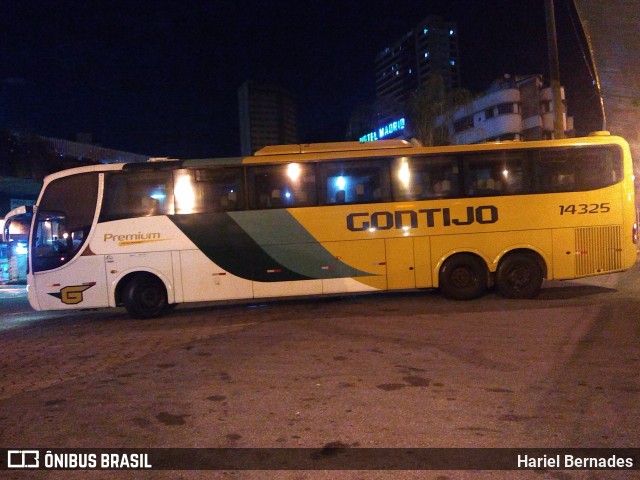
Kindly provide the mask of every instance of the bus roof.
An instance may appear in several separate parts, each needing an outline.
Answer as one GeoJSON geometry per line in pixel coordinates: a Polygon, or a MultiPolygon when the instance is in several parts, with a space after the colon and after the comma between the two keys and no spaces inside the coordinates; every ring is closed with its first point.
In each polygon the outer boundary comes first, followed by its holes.
{"type": "Polygon", "coordinates": [[[277,155],[290,154],[313,153],[335,152],[354,151],[363,151],[411,147],[411,143],[405,140],[382,140],[374,142],[341,142],[321,143],[282,145],[267,146],[255,152],[255,156],[277,155]]]}
{"type": "Polygon", "coordinates": [[[160,170],[180,168],[208,167],[238,165],[313,161],[378,156],[423,154],[427,155],[450,154],[460,152],[479,152],[493,150],[500,150],[606,144],[617,144],[625,148],[629,148],[625,140],[608,132],[595,132],[587,137],[578,137],[554,140],[519,141],[490,142],[475,144],[436,146],[424,146],[403,140],[381,140],[373,142],[342,142],[278,145],[264,147],[256,152],[254,156],[242,157],[208,158],[181,160],[162,158],[151,162],[133,163],[101,164],[74,168],[49,175],[47,181],[71,174],[124,170],[131,171],[160,170]]]}

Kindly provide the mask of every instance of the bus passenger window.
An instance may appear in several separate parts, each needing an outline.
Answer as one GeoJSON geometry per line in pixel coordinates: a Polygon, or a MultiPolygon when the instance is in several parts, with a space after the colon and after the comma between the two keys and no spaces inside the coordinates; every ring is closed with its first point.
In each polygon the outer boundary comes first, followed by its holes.
{"type": "Polygon", "coordinates": [[[589,190],[606,187],[612,185],[621,181],[623,177],[622,170],[622,164],[619,150],[611,147],[591,147],[593,148],[572,152],[572,160],[576,165],[576,181],[578,190],[589,190]]]}
{"type": "Polygon", "coordinates": [[[500,151],[487,154],[469,155],[465,156],[463,161],[465,174],[465,190],[467,195],[478,196],[509,195],[526,193],[529,189],[526,179],[527,164],[526,157],[522,153],[514,151],[500,151]]]}
{"type": "Polygon", "coordinates": [[[561,148],[538,150],[533,153],[533,179],[535,183],[536,192],[545,193],[594,190],[612,185],[621,181],[623,177],[622,153],[617,146],[583,146],[579,148],[561,148]]]}
{"type": "Polygon", "coordinates": [[[534,153],[534,177],[537,191],[541,193],[563,192],[575,190],[575,168],[573,163],[569,157],[569,152],[565,149],[556,149],[554,150],[541,150],[534,153]]]}
{"type": "Polygon", "coordinates": [[[176,171],[175,178],[176,213],[200,213],[233,211],[243,208],[244,191],[243,170],[237,167],[216,167],[191,170],[186,169],[176,171]]]}
{"type": "Polygon", "coordinates": [[[325,163],[320,166],[321,190],[321,203],[326,204],[359,203],[363,203],[387,201],[391,199],[389,171],[386,161],[378,159],[372,160],[357,160],[352,161],[344,161],[325,163]]]}
{"type": "Polygon", "coordinates": [[[100,219],[106,221],[147,216],[173,214],[174,207],[173,188],[171,178],[171,172],[167,171],[154,172],[125,172],[111,173],[106,176],[105,192],[100,219]]]}
{"type": "Polygon", "coordinates": [[[440,156],[426,156],[422,157],[400,157],[393,160],[392,167],[392,176],[395,200],[417,200],[450,197],[459,195],[459,172],[457,161],[454,157],[440,156]]]}
{"type": "Polygon", "coordinates": [[[251,208],[265,209],[272,208],[282,208],[311,206],[316,204],[315,164],[288,163],[284,164],[250,167],[248,173],[251,202],[251,208]]]}

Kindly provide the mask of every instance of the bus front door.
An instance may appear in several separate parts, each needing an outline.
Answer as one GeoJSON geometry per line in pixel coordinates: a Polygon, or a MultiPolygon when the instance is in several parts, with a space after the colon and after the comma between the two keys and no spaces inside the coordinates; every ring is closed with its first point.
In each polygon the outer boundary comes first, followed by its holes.
{"type": "Polygon", "coordinates": [[[86,238],[85,229],[67,229],[68,223],[65,215],[59,212],[39,212],[35,222],[31,245],[30,281],[33,287],[29,289],[29,299],[36,310],[53,310],[73,308],[95,308],[108,306],[105,259],[103,255],[95,255],[85,244],[86,238]]]}

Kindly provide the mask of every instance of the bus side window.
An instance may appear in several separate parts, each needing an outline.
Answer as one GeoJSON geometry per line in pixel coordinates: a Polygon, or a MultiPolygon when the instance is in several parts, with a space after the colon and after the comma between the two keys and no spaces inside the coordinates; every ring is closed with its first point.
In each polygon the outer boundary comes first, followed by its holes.
{"type": "Polygon", "coordinates": [[[147,216],[173,214],[174,208],[173,186],[171,172],[162,171],[160,172],[121,172],[109,174],[106,178],[106,188],[100,220],[105,221],[147,216]]]}
{"type": "Polygon", "coordinates": [[[600,188],[615,184],[622,179],[621,164],[618,153],[610,148],[594,148],[578,152],[572,152],[572,159],[576,166],[576,182],[578,190],[588,190],[600,188]]]}
{"type": "Polygon", "coordinates": [[[574,164],[570,159],[567,150],[563,149],[557,149],[553,150],[542,150],[534,153],[534,178],[537,192],[544,193],[573,191],[575,188],[575,177],[574,164]]]}
{"type": "Polygon", "coordinates": [[[298,207],[316,205],[316,187],[315,164],[290,163],[284,164],[250,167],[248,173],[251,202],[250,207],[260,209],[298,207]]]}
{"type": "Polygon", "coordinates": [[[415,157],[402,157],[394,159],[392,166],[392,176],[395,200],[417,200],[455,196],[459,194],[459,172],[457,160],[452,156],[417,156],[415,157]]]}
{"type": "Polygon", "coordinates": [[[176,202],[176,213],[203,213],[223,211],[233,211],[243,208],[244,190],[243,169],[236,167],[190,169],[176,170],[175,190],[176,202]]]}
{"type": "Polygon", "coordinates": [[[324,204],[360,203],[380,202],[391,200],[391,193],[389,171],[387,161],[380,159],[371,159],[373,160],[339,161],[320,164],[320,175],[321,195],[320,202],[324,204]]]}
{"type": "Polygon", "coordinates": [[[529,191],[527,177],[528,163],[523,153],[515,151],[501,151],[484,154],[469,154],[464,157],[465,180],[466,194],[473,196],[488,196],[521,194],[529,191]]]}

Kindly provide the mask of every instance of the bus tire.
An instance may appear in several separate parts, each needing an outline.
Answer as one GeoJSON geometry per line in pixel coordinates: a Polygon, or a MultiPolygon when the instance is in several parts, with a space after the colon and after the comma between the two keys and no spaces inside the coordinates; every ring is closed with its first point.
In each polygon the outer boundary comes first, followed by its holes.
{"type": "Polygon", "coordinates": [[[124,292],[124,304],[126,309],[131,316],[135,318],[146,319],[158,317],[167,309],[167,293],[163,283],[158,277],[150,274],[138,274],[131,279],[126,286],[124,292]]]}
{"type": "Polygon", "coordinates": [[[488,276],[487,269],[481,258],[471,254],[456,254],[445,261],[439,272],[439,284],[440,290],[445,297],[458,300],[468,300],[477,298],[483,295],[486,290],[488,282],[488,276]]]}
{"type": "Polygon", "coordinates": [[[496,279],[496,283],[499,294],[505,298],[518,299],[528,299],[535,298],[540,292],[544,276],[542,268],[539,261],[531,254],[523,253],[513,253],[506,256],[500,263],[497,270],[496,279]]]}

